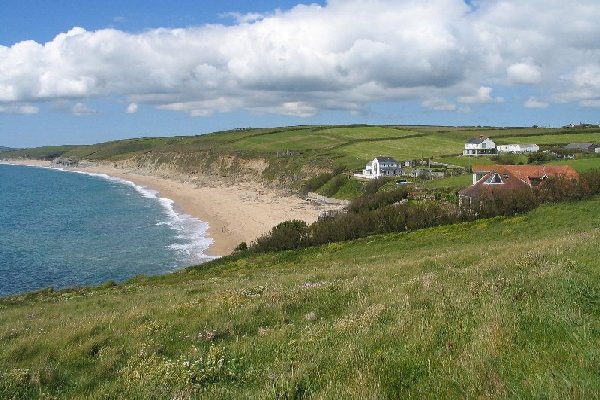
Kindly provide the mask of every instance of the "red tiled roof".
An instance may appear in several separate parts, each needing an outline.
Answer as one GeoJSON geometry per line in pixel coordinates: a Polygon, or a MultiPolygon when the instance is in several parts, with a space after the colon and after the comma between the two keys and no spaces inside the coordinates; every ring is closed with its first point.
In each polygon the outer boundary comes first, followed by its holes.
{"type": "Polygon", "coordinates": [[[507,171],[492,170],[485,175],[475,184],[460,191],[458,195],[476,198],[480,197],[485,193],[492,195],[497,192],[510,191],[520,189],[530,189],[531,186],[514,175],[507,171]],[[502,181],[502,183],[487,183],[488,179],[492,178],[495,174],[499,174],[502,181]]]}
{"type": "Polygon", "coordinates": [[[531,185],[530,178],[540,178],[554,176],[563,176],[576,179],[580,177],[576,170],[569,166],[541,165],[483,165],[481,166],[473,166],[472,169],[473,173],[480,172],[486,172],[495,171],[503,173],[507,172],[513,175],[529,185],[531,185]]]}

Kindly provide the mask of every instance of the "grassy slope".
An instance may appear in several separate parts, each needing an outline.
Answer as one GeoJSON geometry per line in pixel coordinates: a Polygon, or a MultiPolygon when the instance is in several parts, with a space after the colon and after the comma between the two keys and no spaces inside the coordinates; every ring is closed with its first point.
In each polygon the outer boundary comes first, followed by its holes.
{"type": "Polygon", "coordinates": [[[504,129],[435,127],[371,126],[299,126],[283,128],[237,130],[206,135],[183,137],[130,139],[86,146],[59,146],[25,150],[9,153],[15,156],[45,157],[72,156],[91,159],[116,160],[150,154],[157,158],[165,154],[179,153],[183,154],[206,153],[265,159],[271,161],[277,160],[277,153],[287,150],[295,152],[293,156],[286,159],[287,163],[302,165],[309,163],[315,163],[320,166],[344,165],[351,169],[362,168],[367,160],[378,155],[389,155],[399,159],[448,156],[461,153],[465,139],[480,135],[490,136],[500,142],[568,143],[572,141],[600,141],[599,129],[546,129],[518,128],[504,129]]]}
{"type": "Polygon", "coordinates": [[[438,398],[493,397],[594,398],[600,391],[600,266],[598,260],[600,198],[588,201],[544,206],[525,216],[487,220],[310,249],[221,260],[202,267],[162,277],[136,280],[116,287],[36,295],[0,300],[0,397],[27,397],[42,393],[71,398],[127,397],[142,398],[182,398],[194,391],[202,398],[300,398],[309,394],[317,398],[438,398]]]}
{"type": "MultiPolygon", "coordinates": [[[[354,125],[350,126],[302,126],[261,129],[242,129],[197,136],[129,139],[85,146],[60,146],[29,149],[3,153],[4,157],[21,157],[51,159],[59,156],[108,161],[125,161],[131,166],[163,169],[163,165],[170,171],[193,175],[200,172],[238,179],[251,180],[257,178],[293,189],[300,189],[303,181],[321,172],[330,171],[341,165],[346,172],[361,170],[367,161],[378,155],[389,155],[400,160],[430,158],[444,163],[468,167],[474,164],[493,163],[489,157],[472,158],[456,156],[461,153],[466,139],[475,136],[490,136],[499,143],[532,142],[558,145],[576,141],[600,141],[600,131],[596,129],[480,128],[426,126],[376,126],[354,125]]],[[[352,198],[361,193],[361,185],[355,181],[350,181],[330,196],[344,199],[352,198]]],[[[438,188],[460,189],[468,179],[454,177],[425,185],[438,188]]],[[[519,156],[514,159],[526,164],[527,156],[519,156]]],[[[328,189],[324,187],[318,191],[323,194],[328,189]]]]}

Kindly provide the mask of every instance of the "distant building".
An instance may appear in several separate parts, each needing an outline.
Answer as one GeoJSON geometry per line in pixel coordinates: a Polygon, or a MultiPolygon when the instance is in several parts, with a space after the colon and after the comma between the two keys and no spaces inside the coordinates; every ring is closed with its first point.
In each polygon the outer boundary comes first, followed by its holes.
{"type": "Polygon", "coordinates": [[[491,139],[481,136],[478,138],[472,138],[468,140],[465,144],[463,154],[465,156],[478,156],[485,155],[496,154],[496,145],[491,139]]]}
{"type": "Polygon", "coordinates": [[[594,144],[592,143],[571,143],[564,147],[567,150],[579,151],[584,152],[594,153],[598,147],[594,144]]]}
{"type": "Polygon", "coordinates": [[[518,154],[538,152],[540,147],[536,144],[510,144],[506,145],[497,145],[497,153],[513,153],[518,154]]]}
{"type": "Polygon", "coordinates": [[[398,176],[402,175],[402,170],[399,162],[394,159],[390,157],[384,156],[378,156],[371,161],[367,163],[365,169],[363,169],[362,174],[355,175],[364,178],[374,179],[384,177],[391,177],[398,176]]]}

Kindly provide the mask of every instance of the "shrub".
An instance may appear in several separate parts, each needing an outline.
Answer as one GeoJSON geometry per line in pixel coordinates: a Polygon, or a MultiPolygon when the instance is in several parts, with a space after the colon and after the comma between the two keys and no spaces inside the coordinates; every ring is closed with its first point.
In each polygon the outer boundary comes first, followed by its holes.
{"type": "Polygon", "coordinates": [[[304,195],[310,192],[313,192],[317,190],[330,180],[334,175],[330,173],[324,173],[315,176],[306,181],[302,186],[301,191],[304,195]]]}
{"type": "Polygon", "coordinates": [[[582,185],[584,185],[590,195],[600,194],[600,169],[594,169],[581,174],[580,178],[582,182],[582,185]]]}
{"type": "Polygon", "coordinates": [[[273,228],[270,233],[259,238],[254,242],[251,248],[252,250],[260,252],[276,250],[284,250],[302,247],[307,238],[308,232],[308,227],[306,222],[298,220],[290,220],[288,221],[284,221],[273,228]]]}
{"type": "Polygon", "coordinates": [[[490,158],[499,164],[510,165],[514,165],[518,163],[520,157],[518,155],[509,153],[500,153],[490,158]]]}
{"type": "Polygon", "coordinates": [[[528,154],[527,159],[528,164],[538,164],[550,161],[557,159],[557,157],[555,153],[549,152],[534,152],[536,153],[532,153],[528,154]]]}
{"type": "Polygon", "coordinates": [[[248,246],[246,242],[240,242],[234,249],[234,253],[239,253],[244,252],[248,250],[248,246]]]}
{"type": "Polygon", "coordinates": [[[346,175],[341,174],[335,176],[329,180],[326,184],[322,186],[318,193],[328,197],[334,196],[338,191],[349,179],[346,175]]]}
{"type": "Polygon", "coordinates": [[[392,180],[388,178],[378,178],[368,182],[365,186],[365,187],[364,191],[366,195],[371,195],[377,193],[380,188],[392,180]]]}
{"type": "Polygon", "coordinates": [[[349,212],[357,213],[377,209],[386,205],[394,204],[395,203],[408,198],[408,191],[404,188],[400,188],[385,192],[379,192],[371,195],[367,195],[354,199],[348,207],[349,212]]]}
{"type": "Polygon", "coordinates": [[[564,200],[572,200],[581,199],[590,194],[585,187],[585,182],[582,180],[576,180],[562,176],[548,177],[545,181],[536,188],[536,196],[540,202],[552,202],[564,200]]]}

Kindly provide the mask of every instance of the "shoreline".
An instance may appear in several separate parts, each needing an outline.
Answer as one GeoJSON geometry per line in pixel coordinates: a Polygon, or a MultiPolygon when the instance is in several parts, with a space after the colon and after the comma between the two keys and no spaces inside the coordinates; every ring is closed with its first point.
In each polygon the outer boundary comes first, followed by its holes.
{"type": "MultiPolygon", "coordinates": [[[[185,181],[145,174],[135,170],[118,168],[104,164],[70,167],[58,166],[65,170],[102,174],[130,181],[137,185],[157,191],[159,196],[173,200],[177,208],[183,213],[208,223],[207,234],[213,241],[205,253],[209,256],[222,256],[229,255],[239,243],[244,242],[248,244],[264,234],[268,233],[272,227],[283,221],[291,219],[299,219],[309,223],[316,221],[320,212],[333,207],[309,202],[297,196],[291,195],[281,190],[269,188],[256,182],[246,183],[226,183],[213,180],[213,184],[209,186],[196,184],[191,177],[185,181]]],[[[7,163],[43,167],[54,167],[50,161],[28,160],[6,160],[7,163]]]]}

